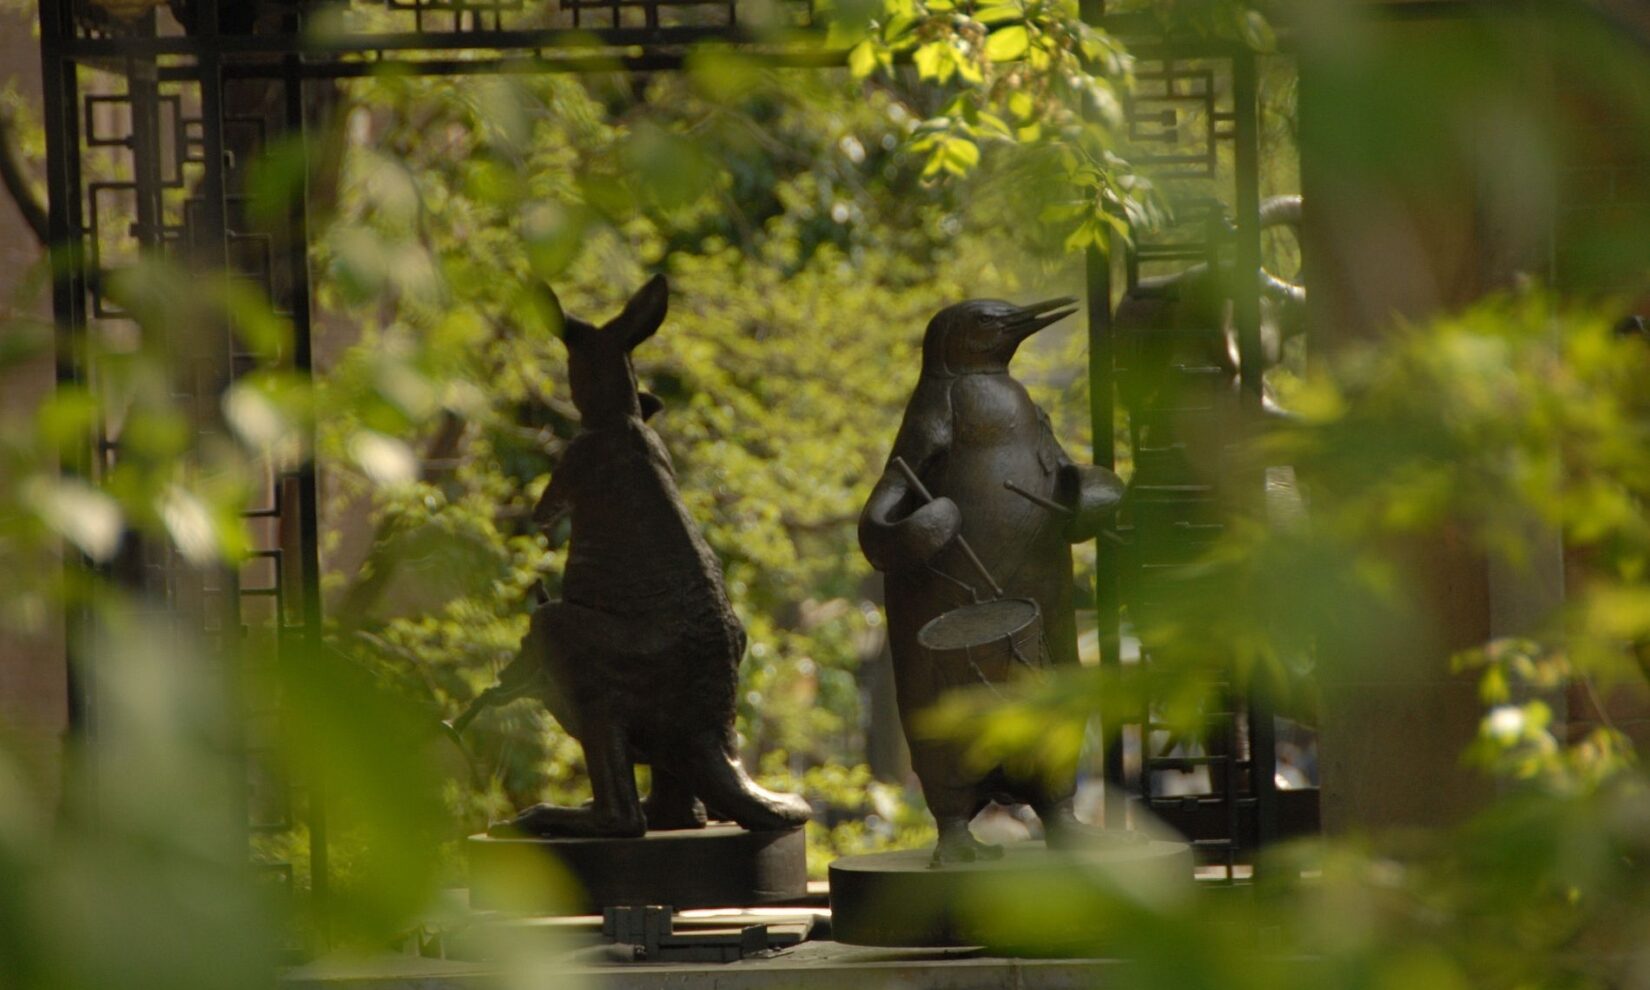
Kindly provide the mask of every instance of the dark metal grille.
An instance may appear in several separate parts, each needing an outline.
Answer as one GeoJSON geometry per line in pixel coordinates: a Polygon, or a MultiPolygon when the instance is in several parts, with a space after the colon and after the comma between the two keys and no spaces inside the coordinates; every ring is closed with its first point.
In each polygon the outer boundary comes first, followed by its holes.
{"type": "MultiPolygon", "coordinates": [[[[1231,302],[1230,318],[1243,356],[1241,381],[1229,364],[1224,308],[1216,306],[1197,321],[1120,328],[1115,347],[1117,380],[1129,418],[1129,444],[1134,466],[1128,506],[1120,528],[1126,544],[1120,575],[1121,598],[1136,628],[1149,629],[1154,612],[1177,607],[1202,579],[1186,568],[1220,536],[1236,503],[1259,492],[1263,480],[1231,465],[1228,453],[1241,438],[1241,426],[1260,405],[1259,298],[1256,280],[1217,275],[1259,269],[1259,202],[1258,91],[1253,53],[1216,49],[1190,58],[1168,53],[1142,60],[1137,69],[1138,88],[1128,108],[1128,133],[1136,145],[1132,159],[1160,186],[1176,221],[1158,232],[1141,232],[1126,256],[1126,289],[1133,294],[1152,279],[1204,266],[1231,302]]],[[[1134,723],[1121,727],[1122,744],[1107,765],[1111,784],[1132,790],[1142,806],[1192,838],[1202,860],[1222,865],[1228,878],[1236,878],[1238,865],[1279,834],[1273,711],[1265,692],[1224,677],[1209,685],[1201,732],[1187,737],[1159,719],[1160,706],[1150,702],[1134,723]]],[[[1126,663],[1149,668],[1158,645],[1146,638],[1126,663]]]]}
{"type": "MultiPolygon", "coordinates": [[[[221,271],[254,284],[276,312],[291,319],[297,337],[291,368],[309,370],[307,239],[301,207],[272,227],[254,227],[247,219],[247,199],[238,189],[246,168],[276,133],[302,135],[302,96],[298,79],[229,83],[215,57],[168,58],[143,49],[166,41],[165,17],[147,16],[134,25],[114,22],[88,6],[47,1],[41,5],[52,239],[59,261],[53,301],[60,325],[59,382],[97,388],[103,369],[77,342],[90,333],[106,340],[137,340],[144,331],[109,295],[113,280],[148,254],[169,258],[192,270],[221,271]],[[104,55],[75,54],[75,44],[108,45],[104,55]]],[[[289,647],[316,640],[320,618],[314,469],[267,469],[265,480],[245,513],[255,549],[237,572],[195,567],[167,544],[133,541],[110,570],[185,638],[201,637],[224,656],[244,658],[231,680],[242,685],[263,680],[289,647]]],[[[246,816],[251,834],[291,830],[304,799],[265,757],[282,715],[274,692],[250,689],[244,696],[271,699],[246,712],[240,731],[246,762],[246,816]]],[[[198,431],[216,429],[222,390],[256,364],[225,322],[188,341],[170,387],[198,431]]],[[[116,467],[123,457],[121,409],[110,409],[92,441],[94,456],[64,465],[95,480],[116,467]]],[[[80,731],[96,732],[97,699],[77,687],[74,706],[80,731]]],[[[291,883],[294,871],[288,862],[261,862],[260,867],[277,883],[291,883]]],[[[70,650],[83,640],[71,618],[70,650]]],[[[183,341],[159,340],[159,346],[182,349],[183,341]]],[[[324,891],[325,876],[315,876],[311,887],[324,891]]]]}
{"type": "Polygon", "coordinates": [[[1136,86],[1128,117],[1129,139],[1144,150],[1135,161],[1160,181],[1215,180],[1218,169],[1217,154],[1220,143],[1233,141],[1236,110],[1222,107],[1221,96],[1231,97],[1228,84],[1223,95],[1221,84],[1230,82],[1206,61],[1192,62],[1170,59],[1148,63],[1136,72],[1136,86]]]}

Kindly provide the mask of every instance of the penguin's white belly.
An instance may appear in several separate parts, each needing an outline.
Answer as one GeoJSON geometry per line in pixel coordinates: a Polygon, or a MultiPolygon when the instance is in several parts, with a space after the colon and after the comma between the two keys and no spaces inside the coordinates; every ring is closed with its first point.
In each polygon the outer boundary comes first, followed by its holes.
{"type": "Polygon", "coordinates": [[[1007,377],[960,386],[953,395],[953,442],[934,493],[952,498],[961,510],[964,536],[993,569],[1013,568],[1023,560],[1027,544],[1038,540],[1053,528],[1047,511],[1003,487],[1005,480],[1045,498],[1053,494],[1055,464],[1045,464],[1039,455],[1043,427],[1025,390],[1007,377]]]}
{"type": "Polygon", "coordinates": [[[1024,388],[1006,375],[975,375],[962,377],[952,388],[953,449],[971,450],[1007,446],[1021,446],[1035,441],[1040,427],[1037,410],[1024,388]]]}

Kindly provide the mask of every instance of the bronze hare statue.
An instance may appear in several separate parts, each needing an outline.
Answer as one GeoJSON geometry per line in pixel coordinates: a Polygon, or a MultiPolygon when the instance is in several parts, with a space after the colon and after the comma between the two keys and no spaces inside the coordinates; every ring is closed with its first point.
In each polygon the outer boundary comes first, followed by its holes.
{"type": "Polygon", "coordinates": [[[486,704],[536,690],[557,721],[583,745],[594,797],[587,807],[534,806],[496,830],[541,836],[640,836],[648,830],[701,828],[709,810],[752,830],[776,830],[802,824],[811,812],[804,799],[763,789],[751,780],[738,759],[734,726],[737,671],[747,642],[726,594],[721,567],[684,507],[667,450],[645,421],[662,403],[639,389],[629,352],[658,330],[666,314],[669,286],[657,275],[639,290],[617,317],[601,327],[563,316],[563,339],[569,355],[569,382],[582,427],[566,449],[534,513],[541,524],[571,513],[571,534],[560,599],[537,607],[516,659],[458,725],[486,704]],[[637,762],[652,767],[652,791],[640,801],[633,771],[637,762]]]}

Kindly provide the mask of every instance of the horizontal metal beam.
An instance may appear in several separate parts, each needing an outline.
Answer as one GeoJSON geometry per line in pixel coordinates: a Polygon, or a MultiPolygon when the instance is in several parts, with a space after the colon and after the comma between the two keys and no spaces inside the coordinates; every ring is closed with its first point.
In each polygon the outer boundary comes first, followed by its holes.
{"type": "Polygon", "coordinates": [[[319,36],[286,33],[258,35],[223,35],[210,40],[189,36],[78,38],[65,41],[59,54],[75,59],[129,57],[199,56],[209,51],[231,57],[263,55],[373,55],[386,52],[435,51],[537,51],[543,49],[589,49],[664,46],[718,41],[734,44],[769,45],[788,40],[800,45],[818,45],[824,32],[798,32],[790,37],[761,35],[736,27],[667,27],[651,29],[638,28],[571,30],[361,33],[319,36]]]}
{"type": "MultiPolygon", "coordinates": [[[[684,67],[690,52],[682,49],[623,55],[607,52],[543,57],[461,58],[405,58],[358,61],[305,62],[295,67],[264,61],[229,63],[223,68],[226,79],[284,78],[294,74],[306,79],[346,79],[385,75],[437,76],[676,71],[684,67]]],[[[750,62],[770,68],[827,69],[845,67],[848,53],[844,50],[796,50],[741,53],[750,62]]],[[[170,66],[159,71],[161,81],[187,81],[196,78],[196,70],[189,66],[170,66]]]]}
{"type": "MultiPolygon", "coordinates": [[[[276,70],[257,66],[260,59],[296,55],[310,59],[301,72],[307,78],[351,78],[370,73],[346,57],[367,57],[384,64],[405,64],[385,57],[390,54],[463,53],[474,58],[442,60],[417,58],[418,74],[471,74],[487,71],[460,63],[519,66],[514,71],[601,71],[595,63],[603,59],[621,69],[632,59],[680,59],[679,48],[706,43],[731,45],[742,54],[771,65],[805,68],[841,66],[846,52],[824,48],[824,31],[800,28],[783,34],[761,33],[733,25],[713,27],[694,26],[651,28],[396,32],[312,36],[303,34],[223,35],[209,40],[192,36],[75,38],[62,41],[58,54],[74,61],[107,63],[114,58],[197,59],[206,54],[221,55],[226,70],[241,77],[272,77],[276,70]],[[575,69],[559,64],[567,60],[546,53],[576,53],[575,69]]],[[[1146,58],[1229,57],[1239,45],[1217,38],[1164,39],[1144,33],[1144,20],[1126,17],[1107,17],[1104,27],[1129,41],[1132,52],[1146,58]]],[[[187,66],[171,65],[170,78],[187,78],[187,66]]]]}

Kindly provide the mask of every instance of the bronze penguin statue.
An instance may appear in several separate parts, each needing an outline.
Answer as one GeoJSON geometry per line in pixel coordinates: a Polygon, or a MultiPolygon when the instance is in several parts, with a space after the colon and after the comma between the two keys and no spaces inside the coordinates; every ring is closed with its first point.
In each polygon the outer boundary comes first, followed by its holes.
{"type": "Polygon", "coordinates": [[[885,602],[898,705],[916,772],[939,831],[934,864],[1000,856],[1001,850],[973,838],[968,823],[989,802],[1030,804],[1051,842],[1058,843],[1082,829],[1072,810],[1075,781],[1019,778],[1000,766],[983,773],[969,767],[956,746],[912,733],[915,716],[951,688],[979,682],[982,670],[943,670],[918,641],[918,631],[935,618],[990,594],[965,557],[971,547],[1007,597],[1031,599],[1041,611],[1048,663],[1075,664],[1078,658],[1070,544],[1094,537],[1122,498],[1124,485],[1112,471],[1073,463],[1054,437],[1049,420],[1007,368],[1023,340],[1074,312],[1068,297],[1022,307],[998,300],[973,300],[946,307],[930,321],[923,340],[921,372],[885,468],[860,516],[859,537],[864,556],[884,575],[885,602]],[[898,466],[903,459],[933,499],[929,502],[898,466]],[[1008,484],[1065,510],[1056,512],[1009,488],[1008,484]]]}

